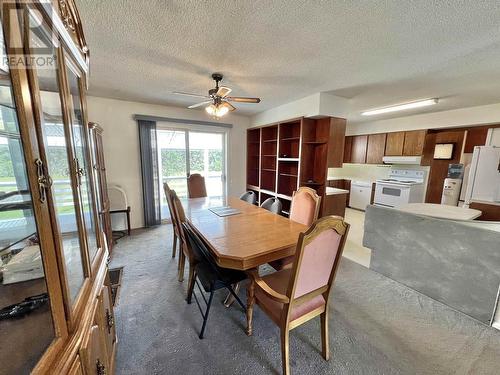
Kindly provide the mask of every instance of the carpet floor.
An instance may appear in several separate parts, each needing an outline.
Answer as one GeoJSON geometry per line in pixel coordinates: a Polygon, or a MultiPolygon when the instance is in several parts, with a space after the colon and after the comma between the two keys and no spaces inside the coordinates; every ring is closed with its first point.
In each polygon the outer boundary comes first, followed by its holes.
{"type": "MultiPolygon", "coordinates": [[[[319,317],[293,330],[290,336],[290,366],[293,374],[498,374],[500,370],[500,332],[476,321],[377,273],[344,258],[334,285],[329,317],[331,358],[327,363],[320,355],[321,346],[319,317]]],[[[116,362],[116,374],[281,374],[281,359],[278,329],[257,306],[254,313],[254,335],[248,338],[243,331],[246,323],[244,312],[236,305],[226,310],[221,303],[227,293],[223,291],[216,293],[203,341],[198,339],[202,318],[195,303],[188,305],[185,301],[187,282],[179,283],[177,279],[177,259],[171,259],[172,229],[169,224],[154,229],[142,230],[120,240],[113,250],[111,268],[124,267],[120,297],[115,310],[117,324],[118,346],[116,362]]],[[[246,296],[244,288],[240,295],[246,296]]]]}

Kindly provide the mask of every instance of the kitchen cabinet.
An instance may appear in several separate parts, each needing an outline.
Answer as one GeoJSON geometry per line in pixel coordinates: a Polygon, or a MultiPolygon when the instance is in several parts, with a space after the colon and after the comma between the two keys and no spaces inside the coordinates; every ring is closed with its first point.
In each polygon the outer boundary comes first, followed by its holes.
{"type": "Polygon", "coordinates": [[[385,152],[385,156],[403,156],[403,151],[405,136],[405,131],[395,132],[387,133],[385,152]]]}
{"type": "Polygon", "coordinates": [[[344,148],[343,163],[349,163],[351,162],[352,142],[353,137],[351,136],[346,136],[345,139],[344,144],[344,148]]]}
{"type": "Polygon", "coordinates": [[[358,136],[354,136],[352,139],[351,156],[350,161],[352,163],[362,163],[360,164],[366,163],[366,159],[368,139],[368,135],[360,135],[358,136]]]}
{"type": "Polygon", "coordinates": [[[486,144],[487,135],[489,128],[487,127],[479,127],[481,128],[471,129],[467,130],[466,139],[463,153],[473,153],[474,147],[477,146],[482,146],[486,144]]]}
{"type": "Polygon", "coordinates": [[[417,130],[415,131],[409,131],[405,132],[405,136],[403,150],[403,156],[421,156],[423,152],[425,138],[427,131],[425,130],[417,130]]]}
{"type": "Polygon", "coordinates": [[[327,189],[324,199],[321,216],[333,215],[343,217],[345,217],[346,202],[346,198],[347,192],[345,191],[339,191],[336,189],[327,189]]]}
{"type": "Polygon", "coordinates": [[[366,163],[371,164],[382,164],[386,145],[386,132],[381,134],[372,134],[368,136],[366,158],[366,163]]]}

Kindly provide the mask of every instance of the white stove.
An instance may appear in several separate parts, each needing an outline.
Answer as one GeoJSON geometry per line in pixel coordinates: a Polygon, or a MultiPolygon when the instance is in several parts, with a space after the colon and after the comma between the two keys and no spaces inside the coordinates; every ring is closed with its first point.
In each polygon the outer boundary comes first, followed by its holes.
{"type": "Polygon", "coordinates": [[[375,189],[374,204],[377,205],[389,207],[396,207],[403,204],[412,203],[422,203],[424,200],[424,189],[425,171],[419,170],[391,169],[389,177],[390,178],[377,180],[375,189]]]}

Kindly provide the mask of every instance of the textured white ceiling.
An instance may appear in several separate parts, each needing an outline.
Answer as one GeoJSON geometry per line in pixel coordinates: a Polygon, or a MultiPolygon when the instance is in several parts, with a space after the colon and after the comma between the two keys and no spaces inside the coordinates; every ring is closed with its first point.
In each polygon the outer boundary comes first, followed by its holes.
{"type": "Polygon", "coordinates": [[[498,1],[446,0],[327,1],[173,0],[77,0],[91,54],[91,87],[89,94],[144,102],[186,106],[197,101],[172,95],[173,90],[204,93],[213,86],[209,75],[216,70],[225,74],[224,84],[233,88],[233,95],[262,97],[262,102],[256,105],[238,104],[238,114],[253,114],[320,91],[325,91],[350,99],[352,105],[349,120],[360,121],[359,112],[366,109],[429,97],[442,97],[442,102],[430,111],[500,102],[500,7],[498,1]]]}

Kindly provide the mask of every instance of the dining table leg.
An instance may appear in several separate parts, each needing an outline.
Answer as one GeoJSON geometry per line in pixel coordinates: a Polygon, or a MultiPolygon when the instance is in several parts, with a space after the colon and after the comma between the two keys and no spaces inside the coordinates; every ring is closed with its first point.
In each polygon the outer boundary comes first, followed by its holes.
{"type": "Polygon", "coordinates": [[[253,311],[253,307],[255,300],[254,294],[255,288],[255,284],[252,278],[250,281],[248,284],[247,289],[247,309],[246,313],[247,323],[246,334],[249,336],[253,335],[252,334],[252,325],[253,311]]]}

